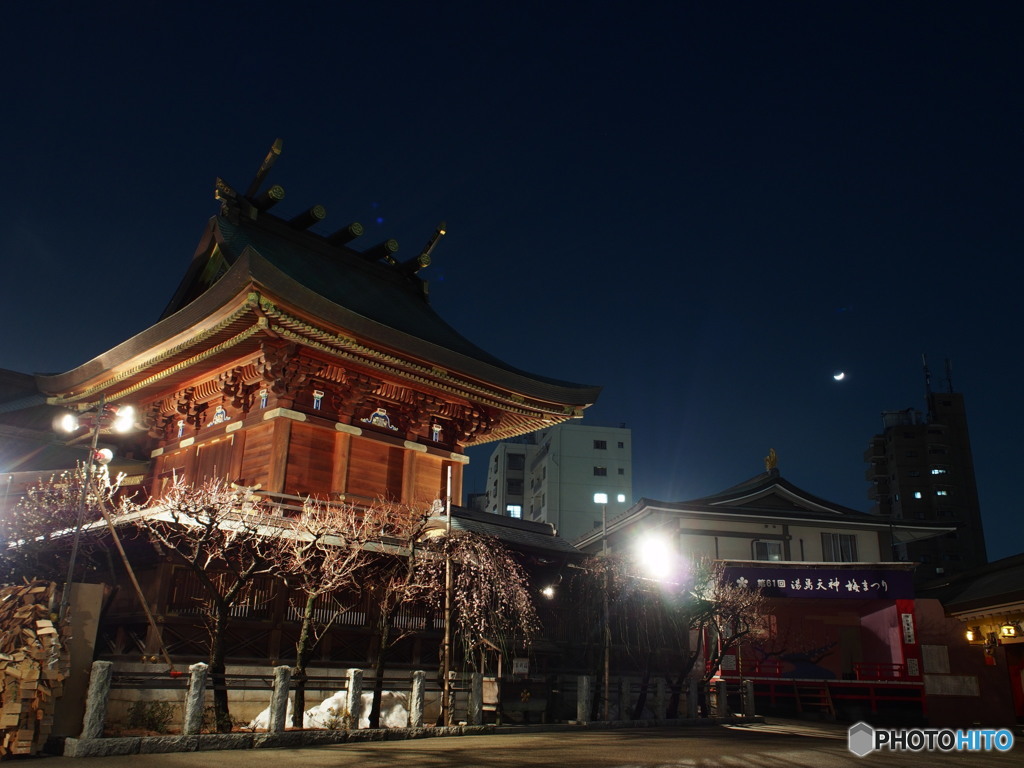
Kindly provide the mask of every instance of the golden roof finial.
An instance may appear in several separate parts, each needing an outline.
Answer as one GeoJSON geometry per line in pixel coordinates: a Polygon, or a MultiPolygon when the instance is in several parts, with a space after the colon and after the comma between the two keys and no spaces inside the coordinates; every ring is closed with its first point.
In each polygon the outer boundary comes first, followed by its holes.
{"type": "Polygon", "coordinates": [[[765,470],[769,472],[777,468],[777,456],[774,448],[770,448],[768,455],[764,459],[765,470]]]}

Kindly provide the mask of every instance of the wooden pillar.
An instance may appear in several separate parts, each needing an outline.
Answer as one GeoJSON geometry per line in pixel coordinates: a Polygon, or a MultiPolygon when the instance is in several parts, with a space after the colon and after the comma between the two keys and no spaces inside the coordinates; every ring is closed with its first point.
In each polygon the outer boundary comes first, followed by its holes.
{"type": "Polygon", "coordinates": [[[449,464],[452,468],[452,504],[461,506],[463,503],[463,470],[464,466],[461,462],[455,461],[445,461],[442,466],[446,469],[449,464]]]}
{"type": "Polygon", "coordinates": [[[267,491],[274,493],[285,492],[284,484],[286,479],[288,455],[292,423],[290,419],[278,417],[273,420],[273,433],[267,491]]]}
{"type": "Polygon", "coordinates": [[[231,455],[229,464],[226,475],[229,482],[237,481],[241,477],[242,469],[242,461],[245,449],[246,433],[245,429],[239,429],[231,436],[232,442],[231,455]]]}
{"type": "Polygon", "coordinates": [[[335,439],[333,461],[333,470],[331,486],[332,492],[342,494],[347,493],[349,461],[353,436],[345,432],[338,432],[335,439]]]}
{"type": "Polygon", "coordinates": [[[419,451],[406,448],[403,453],[403,468],[401,498],[401,503],[407,505],[411,505],[420,500],[416,499],[416,480],[420,458],[419,451]]]}

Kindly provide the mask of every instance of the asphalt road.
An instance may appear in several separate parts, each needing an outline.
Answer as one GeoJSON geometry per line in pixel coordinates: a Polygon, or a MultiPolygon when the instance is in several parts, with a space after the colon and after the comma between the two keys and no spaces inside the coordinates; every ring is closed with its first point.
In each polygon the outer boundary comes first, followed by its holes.
{"type": "Polygon", "coordinates": [[[345,744],[303,749],[273,749],[201,752],[97,758],[45,758],[40,768],[119,768],[174,768],[199,765],[214,768],[252,768],[256,765],[268,765],[274,768],[346,768],[394,768],[398,766],[461,768],[552,766],[559,768],[665,768],[674,767],[711,768],[716,766],[767,768],[786,766],[821,768],[840,766],[888,767],[925,766],[932,768],[979,766],[1018,768],[1024,763],[1024,745],[1018,743],[1010,753],[873,753],[861,759],[848,752],[844,728],[772,721],[760,726],[557,732],[528,732],[492,735],[345,744]]]}

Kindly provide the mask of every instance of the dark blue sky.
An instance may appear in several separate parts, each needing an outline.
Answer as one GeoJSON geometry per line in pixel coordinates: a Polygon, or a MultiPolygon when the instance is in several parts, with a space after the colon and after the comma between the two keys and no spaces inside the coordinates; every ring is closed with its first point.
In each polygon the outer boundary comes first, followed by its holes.
{"type": "MultiPolygon", "coordinates": [[[[405,256],[415,255],[442,218],[450,227],[427,272],[434,307],[479,346],[528,371],[606,388],[584,421],[633,427],[635,495],[675,501],[711,493],[758,473],[769,447],[776,449],[784,476],[813,493],[867,511],[863,453],[883,411],[924,406],[920,353],[929,352],[936,374],[951,357],[956,388],[966,396],[990,557],[1021,551],[1019,473],[1021,352],[1022,40],[1024,8],[1020,3],[763,2],[713,3],[113,3],[8,4],[0,37],[5,77],[0,142],[4,152],[0,293],[8,326],[0,346],[0,366],[29,372],[73,368],[154,322],[177,284],[210,214],[215,176],[245,187],[276,136],[286,145],[271,178],[288,192],[277,212],[290,215],[316,202],[327,206],[323,232],[357,219],[371,230],[358,244],[396,237],[405,256]]],[[[467,491],[482,490],[482,473],[474,469],[467,491]]]]}

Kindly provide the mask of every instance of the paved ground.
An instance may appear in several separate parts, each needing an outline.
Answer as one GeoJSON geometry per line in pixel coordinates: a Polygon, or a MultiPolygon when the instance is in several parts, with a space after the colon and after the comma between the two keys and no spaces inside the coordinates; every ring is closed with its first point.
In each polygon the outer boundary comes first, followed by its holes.
{"type": "Polygon", "coordinates": [[[175,768],[200,765],[215,768],[254,768],[256,763],[281,768],[393,768],[397,765],[454,768],[515,768],[553,765],[559,768],[724,768],[797,766],[801,768],[832,768],[836,766],[959,768],[963,766],[1018,767],[1024,764],[1024,744],[1018,744],[1011,753],[874,753],[859,759],[847,751],[846,726],[769,718],[764,725],[568,732],[536,732],[385,742],[356,743],[304,749],[276,749],[169,754],[98,758],[45,758],[41,768],[117,768],[122,760],[125,768],[175,768]]]}

